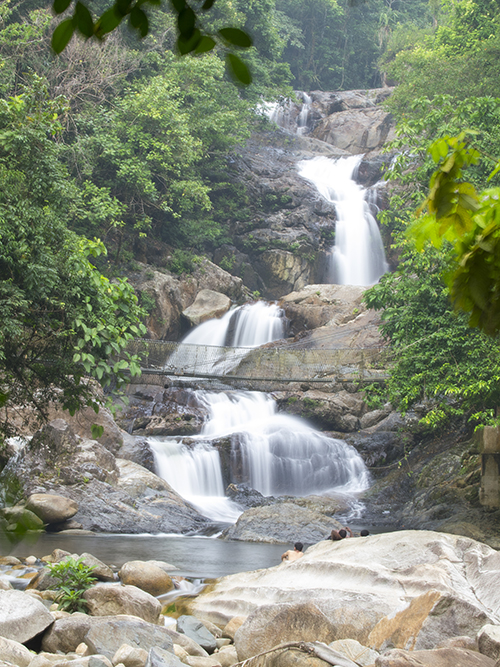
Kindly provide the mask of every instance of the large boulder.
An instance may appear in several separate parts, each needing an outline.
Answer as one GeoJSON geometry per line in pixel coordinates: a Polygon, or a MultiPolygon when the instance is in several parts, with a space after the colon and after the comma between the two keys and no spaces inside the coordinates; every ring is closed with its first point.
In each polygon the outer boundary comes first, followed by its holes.
{"type": "Polygon", "coordinates": [[[135,586],[154,596],[158,596],[168,592],[174,588],[172,580],[168,574],[163,569],[151,562],[137,561],[127,561],[120,569],[118,574],[123,584],[135,586]]]}
{"type": "Polygon", "coordinates": [[[64,521],[74,516],[78,510],[78,506],[76,502],[68,498],[53,494],[32,494],[28,499],[26,506],[27,509],[33,512],[46,524],[51,524],[64,521]]]}
{"type": "Polygon", "coordinates": [[[0,657],[4,660],[11,663],[17,667],[28,667],[34,656],[24,645],[17,641],[0,636],[0,657]]]}
{"type": "Polygon", "coordinates": [[[335,636],[335,630],[332,624],[325,615],[311,602],[294,605],[290,604],[266,605],[257,608],[247,619],[235,634],[235,645],[239,660],[241,661],[286,642],[310,641],[331,642],[335,636]]]}
{"type": "Polygon", "coordinates": [[[337,527],[337,522],[321,513],[300,506],[294,503],[287,502],[273,505],[252,508],[247,510],[238,518],[237,522],[223,533],[225,539],[256,542],[277,543],[293,543],[300,539],[304,543],[310,544],[327,538],[330,534],[332,529],[337,527]]]}
{"type": "Polygon", "coordinates": [[[220,625],[235,616],[247,616],[263,605],[312,602],[324,613],[335,628],[335,639],[354,639],[374,649],[392,642],[396,648],[430,649],[450,636],[465,635],[473,638],[486,623],[497,625],[500,617],[500,559],[497,552],[485,545],[464,537],[427,531],[400,531],[361,538],[346,539],[338,542],[322,541],[309,548],[302,558],[290,565],[285,563],[269,569],[230,575],[219,580],[191,604],[191,612],[202,620],[206,618],[220,625]]]}
{"type": "Polygon", "coordinates": [[[94,619],[84,639],[91,652],[101,654],[111,659],[123,644],[128,644],[135,648],[141,648],[149,652],[151,648],[157,647],[173,653],[172,641],[165,627],[152,624],[133,616],[119,615],[94,619]]]}
{"type": "Polygon", "coordinates": [[[20,643],[24,643],[32,639],[43,632],[53,624],[54,620],[52,616],[43,603],[32,596],[16,590],[0,591],[0,637],[4,637],[20,643]]]}
{"type": "Polygon", "coordinates": [[[101,616],[126,615],[135,616],[153,624],[160,624],[161,603],[153,596],[135,586],[123,585],[104,585],[95,585],[86,591],[83,596],[87,603],[89,614],[93,616],[101,616]]]}
{"type": "Polygon", "coordinates": [[[198,293],[194,302],[186,309],[182,313],[185,318],[189,320],[192,325],[196,326],[209,319],[219,318],[227,312],[231,305],[231,301],[226,295],[207,289],[203,289],[198,293]]]}
{"type": "Polygon", "coordinates": [[[42,650],[51,653],[68,653],[74,651],[82,643],[94,619],[86,614],[78,612],[56,620],[50,628],[44,635],[42,641],[42,650]]]}
{"type": "Polygon", "coordinates": [[[318,427],[323,429],[340,432],[352,432],[360,429],[360,419],[366,411],[366,406],[362,395],[350,393],[344,390],[333,394],[329,394],[313,389],[299,394],[291,393],[286,396],[286,411],[306,418],[318,427]]]}
{"type": "Polygon", "coordinates": [[[394,138],[394,120],[390,113],[378,107],[361,109],[349,109],[332,114],[319,123],[313,133],[313,137],[353,154],[359,154],[380,149],[388,141],[394,138]]]}

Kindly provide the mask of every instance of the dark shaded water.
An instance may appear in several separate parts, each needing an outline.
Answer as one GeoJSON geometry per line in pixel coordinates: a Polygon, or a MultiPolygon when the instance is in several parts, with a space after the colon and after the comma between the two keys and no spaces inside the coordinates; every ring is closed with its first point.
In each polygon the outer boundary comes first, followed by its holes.
{"type": "Polygon", "coordinates": [[[192,578],[214,578],[242,571],[247,571],[279,565],[281,554],[291,546],[242,542],[231,542],[211,538],[156,535],[60,535],[42,534],[38,538],[26,540],[13,546],[0,535],[0,555],[14,555],[22,558],[32,555],[40,557],[50,554],[54,549],[59,548],[79,555],[85,552],[90,553],[107,564],[119,567],[125,562],[131,560],[162,560],[178,567],[179,571],[175,573],[192,578]]]}

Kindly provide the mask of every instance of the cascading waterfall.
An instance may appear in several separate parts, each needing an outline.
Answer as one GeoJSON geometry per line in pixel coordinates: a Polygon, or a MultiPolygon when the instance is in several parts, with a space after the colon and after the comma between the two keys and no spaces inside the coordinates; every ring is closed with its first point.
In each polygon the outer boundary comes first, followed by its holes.
{"type": "Polygon", "coordinates": [[[266,102],[261,105],[261,109],[268,118],[282,129],[289,133],[301,135],[305,134],[308,130],[308,124],[312,102],[312,98],[306,93],[302,91],[295,91],[296,96],[302,99],[302,104],[297,115],[297,104],[288,98],[275,103],[266,102]]]}
{"type": "Polygon", "coordinates": [[[233,522],[241,512],[234,503],[225,497],[219,453],[213,443],[222,439],[231,441],[230,478],[225,482],[244,481],[264,495],[293,495],[297,496],[332,492],[354,494],[365,490],[369,484],[369,474],[361,457],[353,447],[314,430],[304,420],[277,412],[276,403],[270,396],[257,392],[236,392],[218,393],[195,391],[197,400],[206,406],[210,415],[199,436],[191,437],[192,446],[185,445],[180,438],[151,438],[149,442],[155,454],[159,474],[178,492],[207,516],[215,520],[233,522]]]}
{"type": "Polygon", "coordinates": [[[245,353],[241,348],[253,348],[282,338],[285,333],[285,322],[283,310],[276,304],[260,301],[250,304],[246,304],[228,312],[221,318],[208,320],[195,328],[181,342],[178,349],[170,356],[165,365],[165,369],[195,373],[200,367],[204,374],[217,371],[218,375],[232,369],[243,357],[245,353]],[[233,351],[229,349],[214,351],[202,367],[200,361],[199,346],[227,348],[240,348],[233,351]]]}
{"type": "Polygon", "coordinates": [[[362,154],[336,160],[322,156],[299,162],[298,166],[300,175],[314,184],[323,197],[334,204],[337,212],[337,218],[335,244],[332,250],[332,262],[331,273],[328,277],[331,283],[365,286],[375,284],[388,269],[383,244],[377,223],[371,212],[365,197],[366,190],[354,181],[353,177],[362,159],[362,154]]]}

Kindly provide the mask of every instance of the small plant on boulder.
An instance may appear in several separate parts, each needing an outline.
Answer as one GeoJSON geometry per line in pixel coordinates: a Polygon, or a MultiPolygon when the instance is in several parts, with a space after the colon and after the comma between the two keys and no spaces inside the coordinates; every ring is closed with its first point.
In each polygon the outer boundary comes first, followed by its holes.
{"type": "Polygon", "coordinates": [[[49,564],[48,567],[53,577],[59,581],[57,589],[58,593],[57,601],[59,610],[71,612],[79,611],[85,613],[87,609],[87,604],[83,597],[84,592],[91,587],[97,579],[91,575],[95,567],[88,566],[84,564],[81,558],[77,560],[70,557],[56,563],[49,564]]]}

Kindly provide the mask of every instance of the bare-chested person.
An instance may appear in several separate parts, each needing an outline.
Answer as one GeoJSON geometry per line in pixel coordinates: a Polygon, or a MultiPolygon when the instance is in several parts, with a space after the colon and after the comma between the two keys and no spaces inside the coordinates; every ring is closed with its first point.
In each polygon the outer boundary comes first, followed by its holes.
{"type": "Polygon", "coordinates": [[[335,541],[341,540],[346,538],[347,537],[353,537],[353,534],[351,529],[347,526],[345,526],[345,528],[338,530],[333,529],[329,538],[326,538],[335,541]]]}
{"type": "Polygon", "coordinates": [[[296,542],[293,550],[289,550],[284,553],[281,558],[282,562],[291,562],[299,559],[304,555],[302,551],[303,548],[303,544],[299,542],[296,542]]]}

